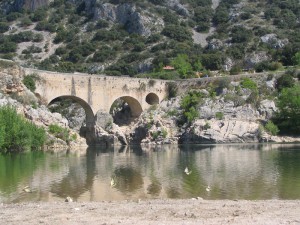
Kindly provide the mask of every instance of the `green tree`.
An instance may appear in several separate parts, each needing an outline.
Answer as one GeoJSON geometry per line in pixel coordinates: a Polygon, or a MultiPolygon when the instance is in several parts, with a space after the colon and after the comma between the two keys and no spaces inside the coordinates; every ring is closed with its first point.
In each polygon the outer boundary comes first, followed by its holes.
{"type": "Polygon", "coordinates": [[[300,85],[298,84],[290,88],[283,88],[279,96],[278,100],[278,104],[277,104],[279,111],[276,117],[275,123],[278,125],[279,129],[285,133],[299,134],[300,132],[300,85]]]}
{"type": "Polygon", "coordinates": [[[178,121],[181,123],[179,124],[187,122],[190,123],[199,116],[199,111],[198,113],[197,107],[199,104],[202,98],[202,94],[200,92],[194,91],[189,91],[188,94],[183,97],[180,103],[180,106],[183,110],[182,121],[178,121]]]}
{"type": "Polygon", "coordinates": [[[289,88],[293,86],[294,84],[294,80],[292,75],[288,74],[285,74],[283,75],[276,80],[276,88],[280,91],[284,88],[289,88]]]}
{"type": "Polygon", "coordinates": [[[9,30],[9,25],[8,24],[4,22],[0,22],[0,33],[3,33],[9,30]]]}
{"type": "Polygon", "coordinates": [[[180,74],[181,78],[188,78],[188,74],[192,71],[192,67],[188,60],[188,56],[185,54],[179,54],[171,63],[177,71],[180,74]]]}
{"type": "Polygon", "coordinates": [[[166,25],[162,32],[162,34],[172,39],[176,40],[180,42],[187,41],[191,41],[192,39],[192,34],[186,27],[170,24],[172,25],[166,25]]]}
{"type": "Polygon", "coordinates": [[[294,65],[299,66],[300,66],[300,51],[298,51],[294,56],[292,59],[294,64],[294,65]]]}

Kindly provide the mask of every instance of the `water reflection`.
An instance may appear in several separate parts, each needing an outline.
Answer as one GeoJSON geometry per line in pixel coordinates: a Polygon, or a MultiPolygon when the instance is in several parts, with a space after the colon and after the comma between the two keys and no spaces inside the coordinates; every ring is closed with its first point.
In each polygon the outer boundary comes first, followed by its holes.
{"type": "Polygon", "coordinates": [[[207,199],[300,199],[300,145],[256,145],[199,145],[146,147],[128,146],[123,147],[87,149],[86,154],[75,154],[55,153],[51,154],[35,153],[16,155],[0,156],[0,202],[37,201],[61,201],[68,196],[77,201],[90,201],[159,198],[182,198],[201,197],[207,199]],[[23,193],[22,188],[29,185],[33,193],[23,193]],[[186,173],[184,168],[188,168],[191,173],[186,173]]]}

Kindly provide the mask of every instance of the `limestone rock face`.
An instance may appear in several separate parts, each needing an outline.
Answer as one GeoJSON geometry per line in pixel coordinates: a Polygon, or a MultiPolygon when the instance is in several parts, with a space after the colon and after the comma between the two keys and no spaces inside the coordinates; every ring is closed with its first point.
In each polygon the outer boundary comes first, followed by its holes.
{"type": "Polygon", "coordinates": [[[219,120],[213,119],[209,121],[209,128],[206,128],[207,121],[203,119],[202,119],[196,121],[187,131],[181,138],[180,142],[185,143],[232,143],[255,142],[259,141],[257,136],[258,132],[259,124],[255,122],[248,121],[234,120],[219,120]]]}
{"type": "Polygon", "coordinates": [[[246,105],[235,107],[233,102],[231,101],[226,102],[221,99],[219,100],[214,100],[216,101],[209,100],[202,104],[199,109],[200,119],[204,119],[208,120],[215,117],[216,113],[221,112],[225,116],[223,117],[229,120],[231,119],[242,120],[255,121],[260,117],[259,112],[248,105],[246,105]]]}
{"type": "Polygon", "coordinates": [[[96,114],[95,119],[96,117],[96,126],[101,127],[104,129],[112,124],[113,120],[112,116],[109,114],[104,112],[98,111],[96,114]]]}
{"type": "Polygon", "coordinates": [[[45,125],[47,126],[51,124],[57,124],[63,127],[68,127],[68,121],[66,118],[62,117],[62,115],[58,113],[52,113],[45,107],[47,106],[42,106],[36,109],[33,108],[29,106],[25,106],[24,111],[25,117],[29,119],[38,125],[45,125]]]}
{"type": "Polygon", "coordinates": [[[132,127],[130,131],[129,142],[135,144],[139,143],[144,144],[176,144],[178,141],[178,136],[177,138],[178,131],[174,117],[168,118],[164,116],[165,112],[163,107],[158,109],[154,111],[149,111],[143,112],[142,116],[141,116],[136,124],[132,127]]]}
{"type": "Polygon", "coordinates": [[[135,5],[130,3],[126,3],[117,5],[115,5],[108,3],[104,3],[99,0],[85,0],[86,11],[93,15],[95,20],[104,19],[115,23],[119,23],[125,26],[125,29],[130,33],[136,33],[144,36],[148,36],[154,31],[161,31],[164,24],[162,19],[155,17],[151,14],[146,12],[146,11],[142,13],[138,11],[135,5]]]}
{"type": "Polygon", "coordinates": [[[167,2],[166,0],[166,5],[170,8],[177,12],[179,14],[183,16],[189,16],[190,14],[188,10],[185,6],[181,4],[179,0],[168,0],[167,2]]]}
{"type": "Polygon", "coordinates": [[[277,49],[279,48],[283,48],[287,43],[288,45],[288,39],[279,39],[276,34],[272,33],[271,34],[267,34],[261,37],[261,41],[264,43],[268,44],[273,48],[277,49]]]}
{"type": "Polygon", "coordinates": [[[260,114],[260,115],[266,119],[270,119],[274,114],[277,110],[277,108],[274,101],[266,99],[260,102],[260,106],[258,110],[260,114]]]}
{"type": "Polygon", "coordinates": [[[256,66],[255,65],[261,62],[269,60],[269,56],[265,53],[267,52],[253,52],[253,53],[246,55],[245,60],[245,67],[248,69],[252,69],[256,66]]]}
{"type": "Polygon", "coordinates": [[[98,126],[95,126],[95,136],[93,138],[92,143],[98,145],[106,146],[113,145],[118,145],[119,143],[118,138],[113,134],[111,134],[106,131],[102,128],[98,126]]]}

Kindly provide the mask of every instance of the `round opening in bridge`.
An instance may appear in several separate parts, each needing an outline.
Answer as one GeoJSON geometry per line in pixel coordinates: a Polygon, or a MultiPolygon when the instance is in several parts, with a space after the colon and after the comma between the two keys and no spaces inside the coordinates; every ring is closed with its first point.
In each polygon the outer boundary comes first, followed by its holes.
{"type": "Polygon", "coordinates": [[[150,105],[160,104],[159,103],[159,98],[156,94],[152,93],[149,93],[146,97],[146,102],[150,105]]]}

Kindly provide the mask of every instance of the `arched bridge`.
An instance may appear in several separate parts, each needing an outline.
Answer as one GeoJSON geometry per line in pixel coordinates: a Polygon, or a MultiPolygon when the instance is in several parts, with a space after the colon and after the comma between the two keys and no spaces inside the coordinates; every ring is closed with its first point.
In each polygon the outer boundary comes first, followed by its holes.
{"type": "Polygon", "coordinates": [[[138,117],[144,110],[148,109],[151,105],[158,104],[166,97],[166,81],[160,80],[143,79],[126,77],[125,76],[117,77],[98,75],[94,75],[79,73],[61,73],[37,70],[27,68],[23,68],[25,75],[33,74],[37,74],[38,78],[36,82],[36,87],[35,94],[45,102],[48,104],[58,97],[72,99],[79,103],[84,109],[86,113],[86,118],[87,126],[90,127],[94,126],[95,122],[95,116],[98,111],[109,113],[111,107],[115,100],[120,99],[124,100],[130,106],[132,116],[138,117]]]}

